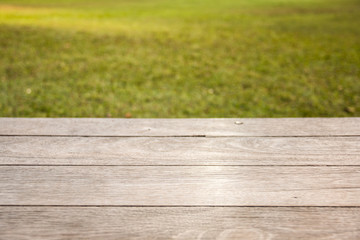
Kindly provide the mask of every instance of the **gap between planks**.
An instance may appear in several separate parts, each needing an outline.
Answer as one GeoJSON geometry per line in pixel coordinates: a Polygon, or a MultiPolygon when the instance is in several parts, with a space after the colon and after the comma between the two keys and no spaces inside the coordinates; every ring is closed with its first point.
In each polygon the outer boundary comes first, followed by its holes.
{"type": "Polygon", "coordinates": [[[308,208],[331,209],[349,209],[353,208],[356,209],[360,208],[360,206],[325,206],[318,205],[316,206],[308,205],[280,206],[273,205],[269,206],[265,205],[255,205],[257,206],[249,205],[34,205],[18,205],[0,204],[0,207],[17,207],[42,208],[42,207],[46,208],[50,207],[59,208],[266,208],[264,209],[273,208],[308,208]]]}
{"type": "Polygon", "coordinates": [[[96,164],[92,165],[70,164],[0,164],[0,167],[218,167],[272,167],[359,167],[360,165],[305,165],[213,165],[209,164],[205,165],[167,165],[163,164],[153,165],[128,165],[130,164],[122,165],[100,165],[96,164]]]}
{"type": "Polygon", "coordinates": [[[333,138],[360,137],[360,135],[302,135],[259,135],[253,136],[231,135],[220,135],[216,136],[210,135],[149,135],[135,135],[137,136],[129,135],[18,135],[0,134],[0,137],[48,137],[52,138],[53,137],[82,138],[327,138],[331,137],[333,138]]]}

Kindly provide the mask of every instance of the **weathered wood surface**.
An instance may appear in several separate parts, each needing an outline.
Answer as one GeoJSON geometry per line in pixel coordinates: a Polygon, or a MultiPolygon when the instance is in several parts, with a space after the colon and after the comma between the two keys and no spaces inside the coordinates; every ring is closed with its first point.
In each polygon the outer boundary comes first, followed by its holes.
{"type": "Polygon", "coordinates": [[[360,136],[360,118],[286,118],[276,119],[272,118],[266,119],[85,119],[57,118],[53,119],[49,118],[0,118],[0,135],[32,135],[73,136],[356,136],[360,136]]]}
{"type": "Polygon", "coordinates": [[[142,166],[131,167],[125,166],[108,166],[104,167],[94,166],[89,167],[79,166],[41,166],[36,167],[2,166],[0,170],[0,205],[115,205],[138,206],[256,206],[360,206],[360,166],[352,167],[274,167],[264,166],[258,167],[210,166],[142,166]]]}
{"type": "Polygon", "coordinates": [[[184,207],[174,208],[165,207],[161,208],[155,207],[148,208],[108,207],[104,208],[92,207],[0,207],[0,239],[9,240],[19,240],[36,239],[40,240],[77,239],[91,240],[100,239],[114,240],[123,239],[164,239],[187,240],[217,239],[222,240],[229,239],[252,240],[287,240],[291,239],[314,240],[329,240],[333,239],[354,240],[360,239],[360,208],[275,208],[219,207],[215,208],[211,207],[188,208],[184,207]]]}
{"type": "Polygon", "coordinates": [[[0,118],[0,240],[52,239],[214,239],[279,240],[283,239],[326,240],[334,239],[359,240],[360,234],[360,118],[266,119],[34,119],[0,118]]]}
{"type": "Polygon", "coordinates": [[[360,165],[360,137],[222,137],[212,138],[170,137],[166,138],[158,137],[93,137],[30,137],[13,137],[0,137],[0,165],[22,164],[31,165],[360,165]]]}

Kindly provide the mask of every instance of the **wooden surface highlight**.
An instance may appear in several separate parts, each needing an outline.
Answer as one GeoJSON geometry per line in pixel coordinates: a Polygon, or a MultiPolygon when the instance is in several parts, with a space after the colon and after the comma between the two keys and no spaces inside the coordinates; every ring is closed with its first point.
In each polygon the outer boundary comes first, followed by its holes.
{"type": "Polygon", "coordinates": [[[251,119],[247,118],[241,119],[122,119],[58,118],[0,118],[0,135],[34,135],[57,136],[360,136],[360,118],[282,118],[278,119],[272,118],[265,119],[257,118],[251,119]]]}
{"type": "Polygon", "coordinates": [[[94,166],[88,167],[52,166],[32,167],[2,166],[0,178],[0,205],[115,205],[138,206],[264,206],[360,206],[360,166],[354,167],[271,167],[267,166],[255,167],[209,166],[140,166],[133,167],[117,166],[98,167],[94,166]]]}

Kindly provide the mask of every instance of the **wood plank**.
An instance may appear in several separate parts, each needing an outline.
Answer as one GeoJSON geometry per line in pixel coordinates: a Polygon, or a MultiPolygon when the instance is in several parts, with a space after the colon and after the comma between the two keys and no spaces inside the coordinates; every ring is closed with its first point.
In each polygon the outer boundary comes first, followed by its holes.
{"type": "Polygon", "coordinates": [[[355,240],[360,239],[360,208],[272,208],[212,207],[188,208],[184,207],[174,208],[158,207],[143,208],[127,208],[67,207],[0,207],[0,238],[16,240],[35,239],[59,240],[64,239],[105,239],[109,240],[126,239],[184,239],[189,240],[194,239],[232,239],[263,240],[267,239],[276,240],[301,239],[306,240],[332,239],[355,240]]]}
{"type": "Polygon", "coordinates": [[[360,137],[250,137],[246,138],[242,137],[195,138],[189,137],[185,138],[171,137],[166,138],[158,137],[94,137],[15,137],[0,137],[0,165],[22,164],[35,165],[157,165],[360,165],[360,137]]]}
{"type": "Polygon", "coordinates": [[[62,136],[66,135],[75,136],[329,136],[360,135],[360,118],[306,118],[254,119],[81,119],[69,118],[65,119],[57,118],[53,119],[49,118],[0,118],[0,135],[41,135],[62,136]]]}
{"type": "Polygon", "coordinates": [[[264,166],[258,167],[210,166],[154,166],[131,167],[125,166],[90,167],[78,166],[25,167],[13,166],[0,166],[0,205],[88,205],[175,206],[200,206],[204,205],[229,206],[360,206],[360,167],[272,167],[264,166]]]}

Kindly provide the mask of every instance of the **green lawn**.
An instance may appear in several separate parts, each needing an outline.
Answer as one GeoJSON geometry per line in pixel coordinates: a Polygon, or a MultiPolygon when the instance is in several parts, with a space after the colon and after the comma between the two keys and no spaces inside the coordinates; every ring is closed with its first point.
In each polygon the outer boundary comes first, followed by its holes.
{"type": "Polygon", "coordinates": [[[0,0],[0,117],[215,117],[299,117],[360,116],[360,0],[61,0],[0,0]]]}

